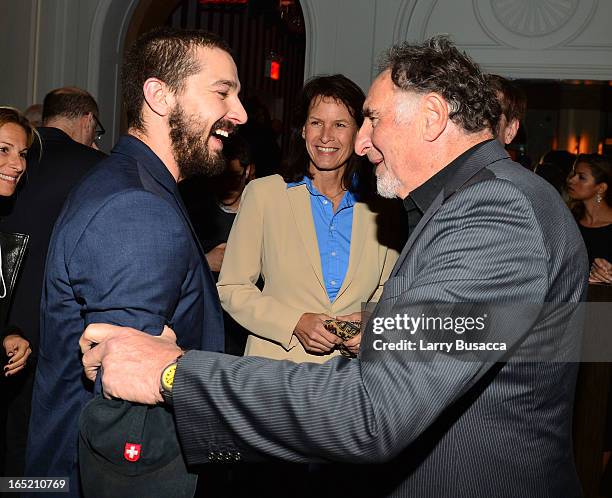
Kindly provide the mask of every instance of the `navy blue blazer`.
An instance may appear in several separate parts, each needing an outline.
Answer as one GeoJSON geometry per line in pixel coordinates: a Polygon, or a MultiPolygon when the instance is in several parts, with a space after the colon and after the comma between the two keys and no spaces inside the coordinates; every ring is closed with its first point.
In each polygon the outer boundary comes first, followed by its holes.
{"type": "Polygon", "coordinates": [[[193,231],[173,177],[162,162],[144,143],[132,136],[125,136],[120,139],[108,159],[102,161],[84,181],[71,193],[55,226],[49,248],[41,306],[40,349],[32,403],[25,476],[71,476],[71,495],[78,496],[78,467],[77,462],[78,418],[83,407],[93,396],[92,385],[83,377],[78,341],[83,329],[90,323],[103,322],[132,327],[159,335],[166,323],[172,327],[182,348],[222,351],[224,338],[222,314],[215,285],[205,258],[193,231]]]}

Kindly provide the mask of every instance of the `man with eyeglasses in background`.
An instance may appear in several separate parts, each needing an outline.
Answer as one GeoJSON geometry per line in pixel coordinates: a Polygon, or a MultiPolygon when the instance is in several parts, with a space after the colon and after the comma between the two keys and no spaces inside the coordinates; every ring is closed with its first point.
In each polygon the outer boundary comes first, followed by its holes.
{"type": "Polygon", "coordinates": [[[96,124],[96,126],[94,132],[94,140],[91,145],[94,149],[98,149],[99,150],[98,144],[102,137],[106,132],[106,131],[99,119],[95,114],[92,114],[92,118],[93,118],[96,124]]]}
{"type": "Polygon", "coordinates": [[[42,143],[35,142],[29,152],[27,160],[28,167],[15,195],[10,198],[0,213],[0,231],[24,233],[30,236],[29,245],[14,292],[6,323],[0,324],[3,342],[3,380],[7,414],[0,441],[4,441],[2,449],[4,468],[0,475],[23,477],[28,424],[31,406],[32,389],[39,342],[40,301],[47,249],[54,224],[70,191],[90,169],[107,155],[98,150],[95,143],[105,132],[98,118],[98,106],[94,98],[86,91],[75,87],[66,87],[53,90],[44,97],[41,126],[38,130],[42,143]]]}

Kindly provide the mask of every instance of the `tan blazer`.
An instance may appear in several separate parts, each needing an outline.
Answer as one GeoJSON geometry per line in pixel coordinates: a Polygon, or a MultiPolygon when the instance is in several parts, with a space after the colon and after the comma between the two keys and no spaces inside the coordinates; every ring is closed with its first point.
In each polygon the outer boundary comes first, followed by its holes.
{"type": "Polygon", "coordinates": [[[250,182],[244,192],[239,211],[230,233],[217,286],[223,308],[239,323],[251,332],[247,341],[245,354],[301,362],[307,361],[321,363],[336,355],[337,351],[327,355],[314,355],[307,352],[292,332],[303,312],[325,313],[333,317],[359,311],[362,303],[378,296],[398,256],[397,252],[377,242],[376,214],[364,203],[356,202],[354,206],[349,263],[345,278],[334,302],[330,302],[325,289],[315,228],[311,212],[310,195],[305,185],[289,188],[280,175],[274,175],[250,182]],[[265,282],[262,292],[255,284],[261,274],[265,282]]]}

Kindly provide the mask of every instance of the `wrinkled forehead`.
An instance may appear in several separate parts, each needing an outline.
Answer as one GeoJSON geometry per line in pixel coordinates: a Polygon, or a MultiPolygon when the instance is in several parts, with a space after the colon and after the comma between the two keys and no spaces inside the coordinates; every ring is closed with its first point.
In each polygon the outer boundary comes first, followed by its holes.
{"type": "Polygon", "coordinates": [[[368,105],[377,104],[382,100],[386,99],[394,93],[394,86],[391,77],[390,69],[379,74],[372,83],[368,91],[364,105],[364,109],[368,105]]]}
{"type": "Polygon", "coordinates": [[[399,88],[392,82],[390,70],[386,70],[375,79],[370,88],[364,106],[364,116],[370,116],[390,113],[400,108],[412,108],[422,95],[416,92],[403,90],[399,88]]]}

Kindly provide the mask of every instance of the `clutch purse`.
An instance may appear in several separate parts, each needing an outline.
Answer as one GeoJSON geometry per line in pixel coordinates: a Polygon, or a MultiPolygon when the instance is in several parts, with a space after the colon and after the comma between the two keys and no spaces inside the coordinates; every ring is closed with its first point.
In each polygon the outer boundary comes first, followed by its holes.
{"type": "Polygon", "coordinates": [[[0,232],[0,325],[4,326],[10,305],[11,298],[17,279],[18,275],[26,250],[29,239],[29,235],[24,234],[0,232]]]}
{"type": "MultiPolygon", "coordinates": [[[[324,325],[327,330],[341,338],[344,341],[352,338],[360,332],[361,322],[357,321],[348,321],[333,319],[325,320],[324,325]]],[[[355,358],[356,356],[348,350],[344,344],[339,344],[337,347],[341,354],[342,355],[349,358],[355,358]]]]}

